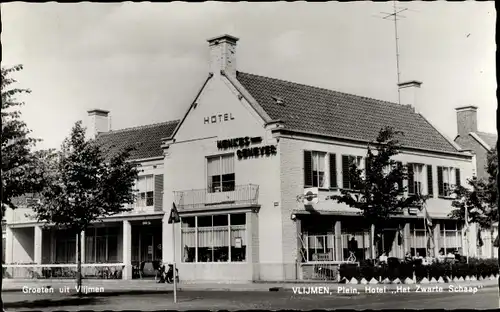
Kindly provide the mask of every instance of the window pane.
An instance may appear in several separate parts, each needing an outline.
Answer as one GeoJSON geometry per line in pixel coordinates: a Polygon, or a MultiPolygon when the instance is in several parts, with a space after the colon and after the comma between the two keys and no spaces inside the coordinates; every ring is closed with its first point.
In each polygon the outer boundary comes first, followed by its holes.
{"type": "Polygon", "coordinates": [[[143,175],[143,177],[139,177],[138,180],[137,184],[137,188],[139,192],[145,192],[146,190],[146,179],[143,175]]]}
{"type": "Polygon", "coordinates": [[[217,157],[213,157],[207,158],[207,173],[209,177],[216,175],[220,175],[221,174],[220,167],[220,158],[218,155],[217,157]]]}
{"type": "Polygon", "coordinates": [[[222,164],[221,173],[223,175],[227,174],[231,174],[235,172],[234,169],[234,154],[229,154],[231,155],[226,155],[222,156],[222,161],[221,159],[222,164]]]}
{"type": "Polygon", "coordinates": [[[212,216],[198,216],[198,227],[211,227],[212,225],[212,216]]]}
{"type": "MultiPolygon", "coordinates": [[[[231,232],[230,236],[231,242],[231,261],[235,262],[239,262],[246,261],[246,232],[245,225],[231,225],[231,232]]],[[[231,218],[231,223],[233,220],[231,218]]]]}
{"type": "Polygon", "coordinates": [[[150,175],[146,177],[146,187],[145,191],[153,191],[154,189],[154,182],[153,175],[150,175]]]}
{"type": "Polygon", "coordinates": [[[235,189],[235,175],[233,172],[232,174],[228,174],[222,175],[222,190],[223,192],[234,191],[235,189]]]}
{"type": "Polygon", "coordinates": [[[150,191],[152,192],[147,192],[146,195],[146,206],[153,206],[154,202],[154,192],[150,191]]]}
{"type": "Polygon", "coordinates": [[[184,228],[195,228],[195,217],[182,217],[181,220],[181,227],[184,228]]]}
{"type": "Polygon", "coordinates": [[[226,214],[222,214],[224,215],[214,215],[213,218],[213,225],[216,226],[227,226],[228,224],[228,215],[226,214]]]}
{"type": "Polygon", "coordinates": [[[244,213],[240,213],[238,214],[231,214],[230,217],[230,221],[231,225],[245,225],[246,223],[246,214],[244,213]]]}

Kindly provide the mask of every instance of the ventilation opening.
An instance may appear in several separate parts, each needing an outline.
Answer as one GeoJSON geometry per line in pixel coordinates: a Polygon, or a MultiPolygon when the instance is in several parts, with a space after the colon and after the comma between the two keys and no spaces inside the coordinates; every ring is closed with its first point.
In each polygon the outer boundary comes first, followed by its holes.
{"type": "Polygon", "coordinates": [[[276,104],[283,106],[285,105],[284,102],[283,98],[276,96],[272,96],[273,100],[277,103],[276,104]]]}

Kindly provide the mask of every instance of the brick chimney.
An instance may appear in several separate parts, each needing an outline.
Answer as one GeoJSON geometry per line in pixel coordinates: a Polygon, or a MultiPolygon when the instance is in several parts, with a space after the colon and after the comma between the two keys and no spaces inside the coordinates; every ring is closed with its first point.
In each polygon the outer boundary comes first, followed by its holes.
{"type": "Polygon", "coordinates": [[[93,109],[88,111],[89,121],[87,128],[87,133],[90,138],[93,139],[97,137],[98,133],[109,132],[110,128],[109,111],[104,110],[100,109],[93,109]]]}
{"type": "Polygon", "coordinates": [[[418,97],[420,89],[422,82],[414,80],[413,81],[409,81],[401,83],[398,84],[399,93],[400,97],[400,104],[405,105],[412,106],[413,110],[418,109],[418,97]]]}
{"type": "Polygon", "coordinates": [[[459,136],[467,136],[471,132],[477,132],[478,128],[477,127],[477,106],[466,106],[455,108],[457,115],[457,131],[459,136]]]}
{"type": "Polygon", "coordinates": [[[209,71],[214,74],[219,74],[222,69],[227,74],[231,75],[235,77],[237,68],[236,65],[236,44],[239,39],[233,36],[225,34],[208,40],[210,51],[210,62],[209,71]]]}

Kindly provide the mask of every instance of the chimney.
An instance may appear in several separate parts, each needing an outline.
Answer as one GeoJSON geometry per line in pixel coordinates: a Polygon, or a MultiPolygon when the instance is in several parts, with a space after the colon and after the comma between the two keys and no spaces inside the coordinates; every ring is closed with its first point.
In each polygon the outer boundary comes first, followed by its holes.
{"type": "Polygon", "coordinates": [[[225,34],[208,40],[210,51],[210,64],[209,69],[211,73],[215,74],[219,74],[222,69],[227,74],[231,75],[235,77],[237,68],[236,67],[236,43],[239,39],[233,36],[225,34]]]}
{"type": "Polygon", "coordinates": [[[88,111],[89,123],[87,127],[87,131],[88,135],[91,139],[95,139],[99,133],[110,132],[109,111],[104,110],[100,109],[93,109],[88,111]]]}
{"type": "Polygon", "coordinates": [[[407,105],[411,107],[412,107],[414,111],[418,106],[418,98],[419,90],[422,84],[422,82],[414,80],[413,81],[409,81],[401,83],[398,84],[399,93],[400,99],[400,104],[405,105],[407,105]]]}
{"type": "Polygon", "coordinates": [[[459,136],[467,136],[471,132],[477,132],[477,106],[465,106],[463,107],[459,107],[455,109],[457,113],[457,131],[459,136]]]}

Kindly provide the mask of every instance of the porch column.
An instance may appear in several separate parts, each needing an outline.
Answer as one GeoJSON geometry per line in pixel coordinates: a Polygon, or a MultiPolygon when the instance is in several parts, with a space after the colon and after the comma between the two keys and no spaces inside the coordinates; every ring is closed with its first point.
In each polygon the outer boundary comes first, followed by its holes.
{"type": "Polygon", "coordinates": [[[342,239],[341,232],[341,221],[336,219],[334,227],[335,241],[335,261],[340,261],[344,259],[342,259],[343,253],[342,239]]]}
{"type": "Polygon", "coordinates": [[[131,225],[130,221],[124,219],[123,224],[123,237],[122,235],[123,242],[122,246],[123,257],[123,261],[124,267],[122,275],[122,279],[132,279],[132,275],[131,254],[131,245],[132,239],[131,234],[132,232],[131,225]]]}
{"type": "Polygon", "coordinates": [[[434,251],[433,249],[434,255],[435,257],[439,255],[440,246],[439,245],[439,239],[441,234],[440,227],[440,223],[438,222],[435,223],[433,230],[433,235],[434,251]]]}
{"type": "Polygon", "coordinates": [[[375,226],[376,225],[372,224],[370,226],[370,244],[371,254],[371,258],[374,259],[376,258],[376,254],[375,237],[375,226]]]}
{"type": "Polygon", "coordinates": [[[38,225],[37,224],[34,228],[34,259],[33,259],[36,264],[42,264],[42,227],[38,225]]]}
{"type": "Polygon", "coordinates": [[[6,226],[6,238],[5,245],[6,243],[5,249],[6,247],[5,254],[5,263],[7,264],[11,264],[13,261],[13,235],[12,230],[10,226],[6,226]]]}
{"type": "Polygon", "coordinates": [[[82,231],[81,234],[81,242],[80,247],[81,259],[81,263],[85,263],[85,259],[86,259],[85,255],[86,239],[85,235],[85,231],[82,231]]]}
{"type": "Polygon", "coordinates": [[[410,224],[411,223],[407,222],[404,224],[403,231],[403,257],[405,257],[407,252],[409,252],[411,244],[410,243],[411,238],[410,229],[410,224]]]}

